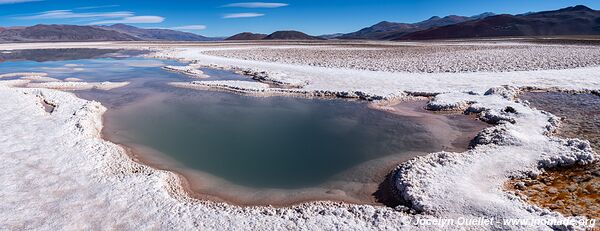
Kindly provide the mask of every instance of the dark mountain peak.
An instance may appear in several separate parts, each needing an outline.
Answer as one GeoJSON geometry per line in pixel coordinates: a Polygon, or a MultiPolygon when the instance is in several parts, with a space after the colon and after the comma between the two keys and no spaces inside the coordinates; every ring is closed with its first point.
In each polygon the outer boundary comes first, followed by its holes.
{"type": "Polygon", "coordinates": [[[429,20],[433,20],[440,19],[440,17],[438,16],[433,16],[428,19],[429,20]]]}
{"type": "Polygon", "coordinates": [[[254,33],[248,32],[242,32],[227,38],[224,40],[259,40],[263,39],[268,36],[265,34],[254,33]]]}
{"type": "Polygon", "coordinates": [[[541,15],[554,14],[571,13],[590,12],[596,12],[596,11],[586,6],[582,5],[575,5],[577,6],[573,6],[560,9],[556,10],[546,11],[536,12],[526,15],[541,15]]]}
{"type": "Polygon", "coordinates": [[[569,7],[558,10],[559,11],[592,11],[594,10],[584,5],[577,5],[575,6],[569,7]]]}
{"type": "Polygon", "coordinates": [[[266,40],[322,40],[322,38],[311,36],[299,31],[289,30],[286,30],[282,31],[277,31],[269,35],[264,38],[266,40]]]}

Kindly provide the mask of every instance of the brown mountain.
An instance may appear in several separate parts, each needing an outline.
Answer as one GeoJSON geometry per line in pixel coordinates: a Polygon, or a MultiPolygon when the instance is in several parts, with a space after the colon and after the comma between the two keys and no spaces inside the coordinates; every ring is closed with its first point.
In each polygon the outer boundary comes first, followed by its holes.
{"type": "Polygon", "coordinates": [[[63,25],[41,25],[37,25],[28,27],[6,28],[0,31],[0,41],[78,41],[130,41],[141,40],[133,36],[114,31],[106,30],[89,26],[63,25]]]}
{"type": "Polygon", "coordinates": [[[254,33],[246,32],[242,32],[244,33],[240,33],[227,38],[224,40],[261,40],[268,36],[269,35],[263,34],[254,33]]]}
{"type": "Polygon", "coordinates": [[[392,39],[399,40],[449,39],[460,38],[495,37],[510,36],[541,36],[564,35],[600,35],[600,11],[593,10],[585,6],[579,5],[577,6],[551,11],[547,11],[517,15],[508,15],[508,14],[493,16],[478,20],[471,21],[414,32],[406,34],[398,34],[392,39]]]}
{"type": "Polygon", "coordinates": [[[265,40],[324,40],[324,39],[317,37],[308,35],[304,33],[297,31],[277,31],[263,38],[265,40]]]}
{"type": "Polygon", "coordinates": [[[453,15],[442,17],[435,16],[423,21],[415,23],[400,23],[383,21],[374,25],[355,32],[342,35],[336,38],[343,39],[363,39],[386,40],[392,39],[397,37],[400,35],[436,27],[445,26],[472,20],[475,20],[493,15],[493,13],[484,13],[482,14],[470,17],[453,15]]]}
{"type": "Polygon", "coordinates": [[[385,38],[391,34],[402,33],[406,33],[416,31],[418,30],[418,27],[412,24],[404,23],[399,23],[383,21],[372,26],[364,28],[358,31],[351,33],[345,34],[336,38],[343,39],[373,39],[377,40],[385,38]]]}

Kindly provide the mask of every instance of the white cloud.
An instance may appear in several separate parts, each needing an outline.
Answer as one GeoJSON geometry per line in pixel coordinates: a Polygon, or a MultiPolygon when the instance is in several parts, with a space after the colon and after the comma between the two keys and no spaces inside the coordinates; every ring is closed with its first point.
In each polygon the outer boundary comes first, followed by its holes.
{"type": "Polygon", "coordinates": [[[241,2],[239,3],[233,3],[225,5],[223,6],[226,7],[232,7],[251,8],[275,8],[287,6],[289,5],[286,3],[278,3],[258,2],[241,2]]]}
{"type": "Polygon", "coordinates": [[[205,25],[187,25],[186,26],[182,26],[172,27],[168,29],[179,30],[203,30],[207,28],[205,25]]]}
{"type": "Polygon", "coordinates": [[[70,10],[55,10],[51,11],[40,12],[29,16],[19,17],[17,19],[58,19],[91,18],[115,18],[130,17],[135,15],[131,12],[126,11],[106,12],[99,12],[77,13],[70,10]]]}
{"type": "Polygon", "coordinates": [[[91,25],[109,24],[126,23],[136,24],[147,23],[159,23],[163,22],[165,18],[164,17],[156,16],[130,16],[132,17],[127,17],[120,19],[108,20],[98,21],[90,23],[88,24],[91,25]]]}
{"type": "Polygon", "coordinates": [[[93,6],[79,7],[78,7],[74,9],[87,10],[92,9],[107,8],[118,7],[121,5],[101,5],[97,6],[93,6]]]}
{"type": "MultiPolygon", "coordinates": [[[[134,24],[139,23],[159,23],[163,22],[165,18],[160,16],[136,16],[133,12],[125,11],[103,12],[87,12],[81,13],[70,10],[53,10],[49,11],[41,12],[26,16],[17,17],[17,19],[33,20],[42,19],[82,19],[88,21],[92,21],[89,25],[109,24],[124,23],[130,23],[134,24]],[[93,21],[98,19],[100,21],[93,21]]],[[[85,7],[89,9],[111,7],[118,6],[116,5],[106,5],[104,6],[95,6],[85,7]]]]}
{"type": "Polygon", "coordinates": [[[227,14],[222,17],[226,19],[235,18],[248,18],[264,16],[264,14],[258,13],[235,13],[231,14],[227,14]]]}
{"type": "Polygon", "coordinates": [[[0,5],[5,4],[10,4],[21,3],[30,2],[43,1],[41,0],[0,0],[0,5]]]}

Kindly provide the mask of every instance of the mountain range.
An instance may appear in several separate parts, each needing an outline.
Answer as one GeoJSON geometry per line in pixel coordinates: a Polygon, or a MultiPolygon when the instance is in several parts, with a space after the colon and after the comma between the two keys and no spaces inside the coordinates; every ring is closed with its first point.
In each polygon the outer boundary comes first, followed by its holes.
{"type": "Polygon", "coordinates": [[[8,41],[12,42],[23,41],[135,41],[140,39],[130,35],[100,28],[89,26],[63,25],[34,25],[36,26],[24,27],[20,27],[4,28],[0,29],[0,41],[8,41]]]}
{"type": "MultiPolygon", "coordinates": [[[[313,36],[297,31],[278,31],[268,35],[245,32],[231,36],[226,40],[307,40],[340,39],[389,40],[418,40],[499,37],[514,36],[542,36],[565,35],[600,35],[600,11],[594,10],[582,5],[578,5],[553,11],[531,12],[516,15],[487,13],[473,16],[463,16],[453,15],[442,17],[435,16],[423,21],[415,23],[403,23],[384,21],[351,33],[313,36]]],[[[168,29],[152,29],[140,28],[124,24],[117,24],[109,26],[48,25],[41,24],[33,26],[0,28],[0,42],[6,42],[65,41],[212,41],[219,40],[223,38],[211,38],[196,34],[168,29]]]]}
{"type": "Polygon", "coordinates": [[[384,21],[352,33],[345,34],[335,38],[342,39],[389,40],[418,40],[496,37],[572,35],[600,35],[600,12],[582,5],[579,5],[552,11],[532,12],[515,15],[506,14],[496,15],[491,12],[469,17],[452,15],[441,18],[433,17],[424,21],[410,24],[406,23],[397,23],[384,21]]]}
{"type": "Polygon", "coordinates": [[[26,42],[39,41],[212,41],[216,39],[190,33],[167,29],[145,29],[123,24],[117,24],[110,26],[88,26],[66,25],[46,25],[40,24],[35,26],[23,27],[0,28],[0,41],[11,42],[18,42],[22,41],[26,42]]]}
{"type": "Polygon", "coordinates": [[[581,5],[551,11],[547,11],[517,15],[513,15],[505,14],[487,17],[479,20],[475,20],[439,27],[437,27],[402,35],[390,38],[393,40],[414,40],[437,39],[471,38],[488,37],[523,36],[542,36],[565,35],[600,35],[600,12],[581,5]]]}
{"type": "Polygon", "coordinates": [[[470,17],[464,16],[453,15],[442,17],[435,16],[423,21],[415,23],[402,23],[383,21],[369,27],[367,27],[355,32],[341,35],[335,38],[342,39],[357,39],[380,40],[390,40],[412,32],[424,30],[432,28],[460,23],[468,21],[481,19],[487,17],[492,16],[495,14],[490,12],[470,17]]]}

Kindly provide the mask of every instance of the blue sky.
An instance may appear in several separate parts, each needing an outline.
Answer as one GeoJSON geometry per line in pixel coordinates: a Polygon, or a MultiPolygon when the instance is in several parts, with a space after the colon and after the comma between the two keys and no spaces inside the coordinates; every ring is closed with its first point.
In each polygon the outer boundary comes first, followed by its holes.
{"type": "Polygon", "coordinates": [[[514,14],[532,11],[551,10],[573,5],[582,4],[595,9],[600,9],[600,1],[596,0],[421,0],[283,0],[258,2],[248,1],[204,0],[172,0],[168,1],[152,0],[109,1],[87,0],[83,1],[69,0],[0,0],[0,27],[33,25],[42,23],[47,24],[75,24],[82,25],[124,23],[146,28],[170,28],[188,31],[208,36],[226,36],[245,31],[268,33],[278,30],[294,29],[315,35],[355,31],[383,20],[398,22],[417,22],[435,15],[443,16],[452,14],[470,16],[484,12],[507,13],[514,14]]]}

